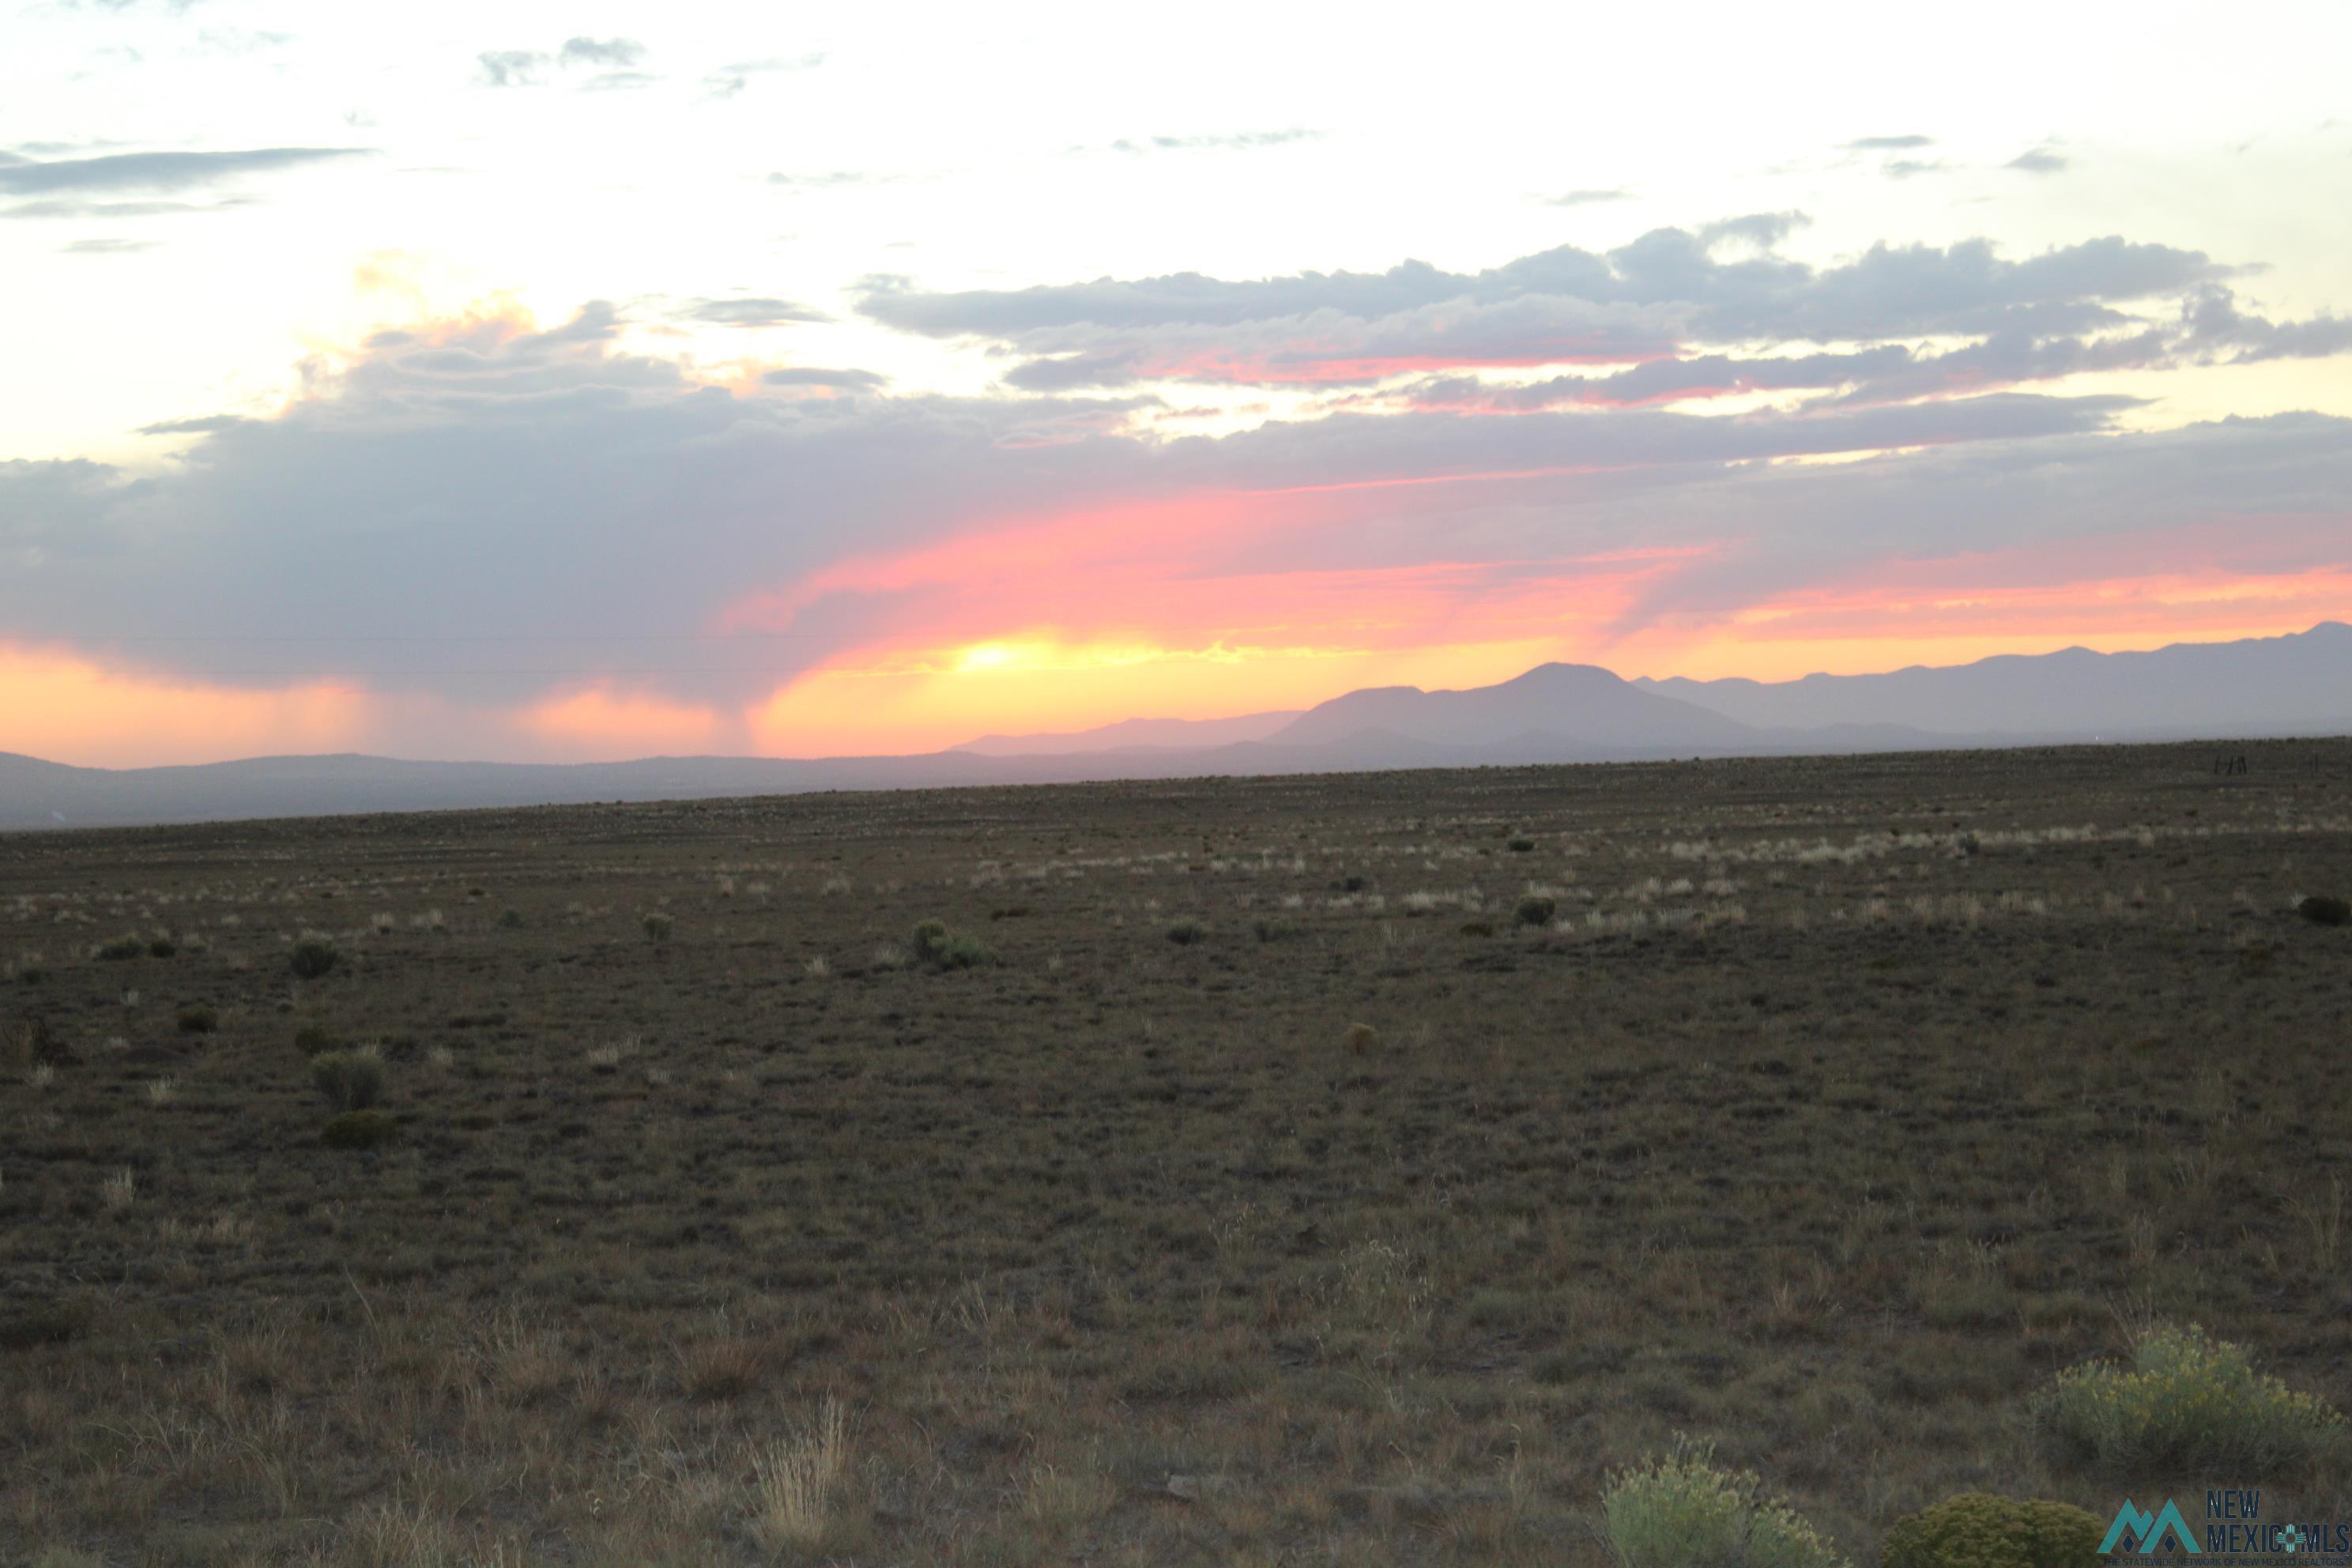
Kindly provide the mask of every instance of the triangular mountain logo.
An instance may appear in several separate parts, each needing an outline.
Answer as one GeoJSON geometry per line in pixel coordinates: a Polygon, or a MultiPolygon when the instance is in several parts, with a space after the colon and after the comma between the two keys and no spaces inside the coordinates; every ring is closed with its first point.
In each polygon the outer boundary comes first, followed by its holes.
{"type": "Polygon", "coordinates": [[[2134,1538],[2126,1550],[2136,1553],[2151,1552],[2161,1547],[2168,1531],[2177,1541],[2184,1553],[2198,1554],[2200,1549],[2176,1505],[2168,1498],[2159,1512],[2152,1514],[2139,1509],[2130,1499],[2125,1500],[2098,1550],[2101,1554],[2112,1553],[2127,1533],[2134,1538]]]}

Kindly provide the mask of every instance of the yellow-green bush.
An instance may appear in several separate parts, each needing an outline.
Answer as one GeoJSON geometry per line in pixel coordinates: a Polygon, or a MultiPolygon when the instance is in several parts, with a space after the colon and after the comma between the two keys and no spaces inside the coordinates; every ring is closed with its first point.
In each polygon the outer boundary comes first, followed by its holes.
{"type": "Polygon", "coordinates": [[[946,926],[944,922],[928,919],[915,927],[908,944],[916,958],[935,969],[965,969],[983,966],[995,963],[995,952],[976,938],[946,926]]]}
{"type": "Polygon", "coordinates": [[[2057,1501],[2015,1500],[1972,1492],[1955,1497],[1899,1520],[1888,1532],[1882,1553],[1882,1568],[2100,1568],[2101,1522],[2083,1509],[2057,1501]]]}
{"type": "Polygon", "coordinates": [[[2305,1462],[2340,1438],[2345,1418],[2323,1401],[2255,1371],[2242,1347],[2214,1339],[2194,1324],[2149,1330],[2137,1339],[2129,1368],[2103,1361],[2068,1369],[2034,1403],[2034,1414],[2066,1449],[2115,1473],[2158,1470],[2229,1471],[2252,1479],[2305,1462]]]}
{"type": "Polygon", "coordinates": [[[1670,1453],[1610,1475],[1602,1500],[1604,1539],[1619,1568],[1843,1568],[1843,1561],[1829,1543],[1784,1500],[1766,1493],[1757,1474],[1716,1466],[1710,1447],[1680,1440],[1670,1453]]]}

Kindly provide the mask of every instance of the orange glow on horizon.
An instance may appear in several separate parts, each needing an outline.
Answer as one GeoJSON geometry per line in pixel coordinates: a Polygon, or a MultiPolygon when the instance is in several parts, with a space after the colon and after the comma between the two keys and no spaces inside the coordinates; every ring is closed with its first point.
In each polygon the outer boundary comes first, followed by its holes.
{"type": "Polygon", "coordinates": [[[2078,646],[2101,652],[2145,651],[2178,643],[2222,642],[2303,632],[2320,622],[2352,617],[2352,568],[2317,568],[2311,571],[2254,575],[2177,571],[2137,577],[1969,586],[1958,571],[1948,583],[1913,593],[1892,574],[1843,591],[1818,591],[1754,606],[1693,634],[1661,626],[1624,637],[1603,661],[1625,674],[1682,675],[1699,679],[1735,676],[1766,681],[1791,680],[1811,674],[1877,674],[1916,665],[1952,666],[2001,655],[2038,655],[2078,646]]]}
{"type": "Polygon", "coordinates": [[[1040,632],[878,667],[869,658],[824,668],[791,683],[749,714],[749,726],[761,754],[782,756],[895,754],[944,750],[986,734],[1082,730],[1132,718],[1211,718],[1308,707],[1356,687],[1396,684],[1481,685],[1509,678],[1549,657],[1544,644],[1525,642],[1420,647],[1391,649],[1283,647],[1149,648],[1131,642],[1099,647],[1066,644],[1040,632]]]}
{"type": "Polygon", "coordinates": [[[548,699],[522,711],[516,720],[521,730],[599,760],[619,760],[654,752],[706,752],[726,732],[726,722],[718,712],[707,708],[671,701],[656,696],[592,686],[548,699]]]}
{"type": "Polygon", "coordinates": [[[116,767],[204,763],[273,754],[350,750],[367,728],[372,703],[368,693],[345,682],[316,682],[269,689],[224,688],[166,673],[130,675],[110,671],[65,648],[0,644],[0,714],[6,715],[0,748],[73,765],[116,767]]]}
{"type": "MultiPolygon", "coordinates": [[[[2133,542],[2147,569],[2116,575],[2114,541],[2061,541],[1961,557],[1883,561],[1759,599],[1738,579],[1737,545],[1600,552],[1589,556],[1538,561],[1416,561],[1334,569],[1257,563],[1235,549],[1252,541],[1255,510],[1233,496],[1230,527],[1110,527],[1099,513],[841,563],[779,592],[739,603],[737,616],[755,625],[790,624],[799,609],[849,609],[856,633],[817,665],[759,700],[725,702],[691,693],[591,676],[519,707],[292,678],[278,688],[226,687],[162,670],[112,671],[97,656],[56,645],[0,644],[0,748],[56,761],[105,766],[190,763],[340,749],[415,755],[416,735],[475,755],[611,761],[655,754],[902,755],[955,746],[983,734],[1074,731],[1134,718],[1207,719],[1306,707],[1364,686],[1462,688],[1490,684],[1551,659],[1601,665],[1624,675],[1786,679],[2048,652],[2074,645],[2111,652],[2299,632],[2322,620],[2352,618],[2352,563],[2305,568],[2312,530],[2335,520],[2274,521],[2259,537],[2230,523],[2143,537],[2133,542]]],[[[1122,508],[1108,522],[1168,522],[1175,516],[1122,508]]]]}

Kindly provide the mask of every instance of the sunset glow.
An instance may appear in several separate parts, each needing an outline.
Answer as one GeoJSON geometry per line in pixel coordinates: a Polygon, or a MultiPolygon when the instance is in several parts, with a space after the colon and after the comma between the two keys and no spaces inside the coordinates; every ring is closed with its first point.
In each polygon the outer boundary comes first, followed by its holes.
{"type": "Polygon", "coordinates": [[[0,750],[110,766],[345,748],[417,757],[574,761],[685,753],[911,753],[1000,733],[1303,708],[1367,685],[1475,686],[1560,659],[1639,675],[1781,679],[2081,647],[2114,650],[2279,634],[2352,616],[2352,217],[2337,195],[2352,130],[2333,107],[2352,20],[2297,13],[2288,57],[2242,29],[2133,28],[2021,6],[1958,30],[1868,11],[1800,40],[1758,24],[1734,50],[1691,52],[1671,23],[1528,16],[1472,69],[1431,81],[1426,42],[1248,11],[1254,49],[1316,69],[1241,73],[1224,25],[1153,30],[1154,72],[1107,88],[1098,65],[1138,43],[1126,20],[936,18],[919,63],[886,17],[606,16],[426,5],[394,30],[276,0],[36,7],[15,25],[0,108],[0,247],[23,299],[0,336],[0,750]],[[1906,39],[1939,63],[1925,73],[1869,66],[1906,39]],[[1661,117],[1661,60],[1697,110],[1661,117]],[[1400,118],[1394,81],[1427,99],[1400,118]]]}
{"type": "Polygon", "coordinates": [[[130,675],[106,669],[60,648],[0,644],[0,713],[6,717],[5,750],[89,765],[143,765],[210,762],[227,757],[344,751],[368,731],[370,700],[366,692],[347,685],[310,684],[271,689],[238,689],[163,674],[130,675]]]}

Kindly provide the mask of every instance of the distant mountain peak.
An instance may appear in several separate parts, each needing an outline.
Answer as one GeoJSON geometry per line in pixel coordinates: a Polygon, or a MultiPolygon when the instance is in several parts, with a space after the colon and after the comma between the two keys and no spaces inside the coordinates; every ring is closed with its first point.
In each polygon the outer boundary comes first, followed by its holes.
{"type": "Polygon", "coordinates": [[[1620,686],[1628,684],[1620,675],[1602,667],[1590,664],[1553,661],[1536,666],[1520,675],[1500,683],[1503,688],[1525,684],[1563,686],[1588,684],[1605,686],[1620,686]]]}
{"type": "Polygon", "coordinates": [[[2000,654],[1950,667],[1917,665],[1878,675],[1813,674],[1790,681],[1664,679],[1641,682],[1642,689],[1680,698],[1760,727],[1790,730],[1902,722],[1937,733],[1995,735],[2017,739],[2352,732],[2352,625],[2323,620],[2305,632],[2213,643],[2177,643],[2151,650],[2105,653],[2077,646],[2042,654],[2000,654]]]}
{"type": "Polygon", "coordinates": [[[967,749],[908,757],[785,760],[709,757],[562,765],[401,761],[346,752],[158,768],[88,769],[0,752],[0,830],[381,811],[752,795],[814,789],[860,789],[1738,754],[2046,743],[2068,741],[2352,734],[2352,624],[2328,619],[2302,633],[2108,655],[2080,648],[1859,676],[1816,675],[1790,681],[1623,679],[1592,664],[1549,662],[1491,686],[1440,691],[1402,685],[1354,690],[1306,710],[1205,721],[1130,721],[1070,735],[982,738],[1003,753],[967,749]]]}

